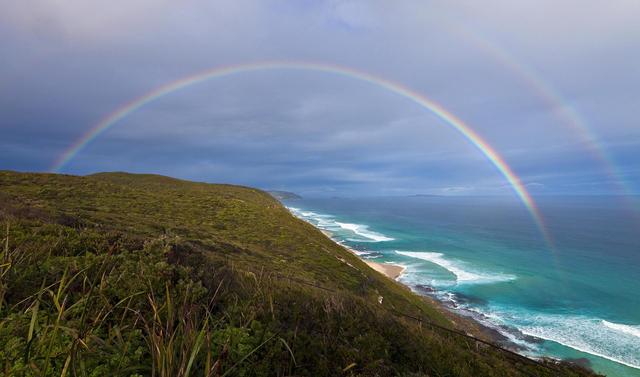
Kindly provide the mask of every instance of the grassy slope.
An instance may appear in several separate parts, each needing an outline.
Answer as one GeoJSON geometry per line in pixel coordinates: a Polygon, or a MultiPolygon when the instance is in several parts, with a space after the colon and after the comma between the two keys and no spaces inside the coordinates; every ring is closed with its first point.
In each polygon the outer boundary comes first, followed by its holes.
{"type": "Polygon", "coordinates": [[[251,188],[188,182],[162,176],[106,173],[86,177],[0,172],[0,220],[9,227],[0,265],[0,342],[6,345],[0,352],[0,366],[9,375],[218,375],[461,375],[581,375],[581,370],[559,365],[562,371],[551,373],[542,367],[512,362],[504,354],[481,348],[462,339],[396,317],[389,312],[396,310],[445,325],[447,321],[424,301],[374,271],[310,225],[294,217],[268,194],[251,188]],[[330,292],[300,283],[300,279],[335,291],[330,292]],[[379,295],[385,297],[382,305],[377,303],[379,295]]]}

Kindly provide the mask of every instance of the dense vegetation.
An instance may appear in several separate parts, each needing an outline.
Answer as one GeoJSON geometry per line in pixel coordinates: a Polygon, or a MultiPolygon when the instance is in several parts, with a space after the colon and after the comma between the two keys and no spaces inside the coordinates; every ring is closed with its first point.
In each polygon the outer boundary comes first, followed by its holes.
{"type": "Polygon", "coordinates": [[[325,376],[353,375],[376,376],[518,376],[587,375],[585,371],[562,363],[545,367],[512,358],[506,354],[395,314],[400,312],[448,326],[449,322],[423,300],[369,268],[355,256],[335,244],[310,225],[295,218],[269,194],[251,188],[188,182],[160,176],[105,173],[86,177],[0,172],[0,220],[4,239],[0,254],[0,369],[8,376],[325,376]]]}

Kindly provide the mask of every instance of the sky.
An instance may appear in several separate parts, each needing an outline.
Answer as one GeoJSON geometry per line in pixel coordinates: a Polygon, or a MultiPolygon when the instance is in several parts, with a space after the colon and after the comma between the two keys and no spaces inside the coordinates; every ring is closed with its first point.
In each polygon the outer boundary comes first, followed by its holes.
{"type": "MultiPolygon", "coordinates": [[[[407,87],[448,110],[481,136],[500,155],[532,195],[571,195],[636,194],[640,193],[640,4],[637,0],[591,1],[376,1],[187,0],[178,2],[166,0],[91,1],[81,0],[0,0],[0,169],[49,172],[59,158],[99,122],[125,104],[164,85],[205,70],[264,61],[300,61],[341,66],[407,87]]],[[[78,151],[59,171],[71,174],[117,171],[155,173],[198,181],[231,183],[298,192],[304,196],[437,194],[442,195],[513,195],[512,187],[492,162],[465,137],[422,106],[379,85],[343,75],[309,69],[272,69],[238,73],[203,81],[166,94],[126,116],[78,151]]]]}

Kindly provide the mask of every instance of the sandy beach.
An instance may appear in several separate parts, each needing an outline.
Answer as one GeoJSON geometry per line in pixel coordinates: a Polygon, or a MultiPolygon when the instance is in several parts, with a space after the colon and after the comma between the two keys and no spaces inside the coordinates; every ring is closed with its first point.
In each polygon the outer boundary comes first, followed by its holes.
{"type": "MultiPolygon", "coordinates": [[[[393,280],[397,280],[402,274],[406,269],[406,267],[400,265],[385,263],[380,263],[367,260],[359,258],[364,262],[370,267],[382,274],[393,280]]],[[[322,233],[334,242],[337,242],[333,239],[333,235],[328,230],[319,229],[322,233]]],[[[344,245],[340,245],[352,253],[356,255],[358,254],[355,251],[349,248],[344,245]]]]}
{"type": "Polygon", "coordinates": [[[364,260],[365,263],[375,270],[392,279],[395,280],[402,275],[402,274],[406,269],[406,267],[398,265],[392,264],[380,263],[364,260]]]}
{"type": "MultiPolygon", "coordinates": [[[[511,342],[504,336],[494,329],[488,327],[474,319],[454,312],[450,307],[432,297],[425,295],[420,295],[422,299],[428,302],[448,319],[455,328],[465,333],[507,348],[517,351],[520,347],[511,342]]],[[[356,251],[340,243],[333,239],[333,235],[328,230],[319,229],[323,234],[333,242],[337,243],[344,248],[357,256],[370,267],[375,270],[411,291],[410,287],[399,282],[396,280],[405,272],[406,267],[394,264],[374,262],[359,257],[356,251]]]]}

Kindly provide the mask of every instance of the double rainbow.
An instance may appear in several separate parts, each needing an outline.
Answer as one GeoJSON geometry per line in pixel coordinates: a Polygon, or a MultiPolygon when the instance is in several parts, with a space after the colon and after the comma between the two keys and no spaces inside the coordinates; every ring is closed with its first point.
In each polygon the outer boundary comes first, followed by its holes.
{"type": "Polygon", "coordinates": [[[564,99],[562,95],[530,67],[521,62],[513,55],[494,41],[488,39],[477,32],[458,27],[456,31],[464,38],[477,48],[483,51],[503,67],[517,76],[527,88],[529,92],[534,94],[543,101],[553,114],[578,136],[578,141],[585,145],[594,158],[599,161],[607,175],[611,177],[613,183],[619,186],[620,193],[629,196],[633,196],[633,191],[626,183],[623,175],[619,170],[612,158],[607,152],[605,148],[598,143],[598,137],[574,106],[564,99]]]}
{"type": "Polygon", "coordinates": [[[121,120],[147,104],[176,91],[207,80],[248,72],[268,70],[304,70],[329,73],[366,82],[385,89],[411,100],[431,112],[445,123],[457,131],[486,156],[505,178],[529,212],[548,245],[554,244],[544,224],[543,218],[533,199],[520,179],[495,149],[468,125],[437,103],[423,95],[399,83],[348,67],[313,62],[291,61],[265,61],[255,63],[235,65],[210,69],[172,82],[162,86],[127,103],[104,118],[69,147],[55,162],[51,168],[51,172],[58,172],[84,148],[92,141],[121,120]]]}

